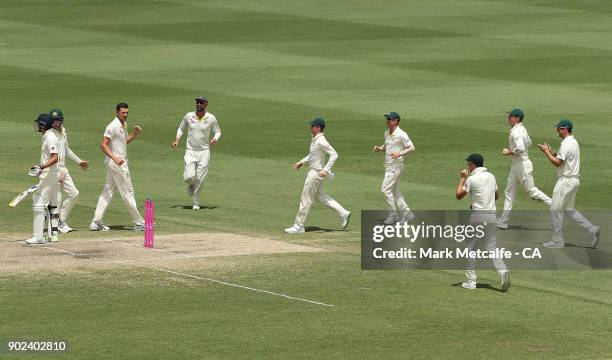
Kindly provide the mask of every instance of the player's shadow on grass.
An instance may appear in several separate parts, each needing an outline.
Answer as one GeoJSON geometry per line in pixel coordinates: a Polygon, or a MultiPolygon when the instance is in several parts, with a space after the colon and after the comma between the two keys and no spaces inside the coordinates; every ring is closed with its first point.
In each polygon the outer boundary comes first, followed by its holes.
{"type": "Polygon", "coordinates": [[[339,232],[344,231],[344,232],[349,230],[343,229],[336,229],[322,228],[314,226],[308,226],[304,228],[305,232],[334,232],[338,231],[339,232]]]}
{"type": "Polygon", "coordinates": [[[109,226],[110,230],[128,231],[134,231],[134,226],[116,225],[111,225],[109,226]]]}
{"type": "MultiPolygon", "coordinates": [[[[494,287],[489,283],[477,283],[477,289],[487,289],[493,291],[500,292],[504,292],[499,288],[494,287]]],[[[451,284],[451,286],[456,287],[461,287],[462,283],[463,282],[459,282],[457,283],[451,284]]]]}
{"type": "MultiPolygon", "coordinates": [[[[173,205],[169,207],[172,208],[177,208],[193,210],[192,207],[193,206],[185,205],[173,205]]],[[[208,206],[202,205],[201,207],[200,205],[200,210],[210,210],[215,209],[218,207],[216,206],[208,206]]]]}

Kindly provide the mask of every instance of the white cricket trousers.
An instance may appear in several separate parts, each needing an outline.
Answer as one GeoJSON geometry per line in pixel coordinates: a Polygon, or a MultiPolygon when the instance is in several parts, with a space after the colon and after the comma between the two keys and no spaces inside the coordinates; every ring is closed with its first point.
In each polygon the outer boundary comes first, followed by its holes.
{"type": "Polygon", "coordinates": [[[64,175],[63,181],[59,182],[59,188],[57,192],[57,203],[61,204],[60,213],[60,223],[65,222],[69,215],[77,200],[80,193],[76,187],[72,178],[67,169],[63,169],[59,171],[62,171],[64,175]],[[66,192],[66,198],[62,203],[62,192],[66,192]]]}
{"type": "Polygon", "coordinates": [[[505,198],[503,210],[499,220],[502,223],[506,223],[509,221],[513,204],[516,199],[518,187],[522,186],[530,197],[535,200],[542,202],[549,206],[551,205],[551,199],[543,192],[535,186],[533,175],[533,165],[530,160],[518,161],[513,160],[510,172],[508,176],[505,192],[505,198]]]}
{"type": "Polygon", "coordinates": [[[400,190],[400,179],[404,172],[404,164],[402,163],[385,164],[385,173],[381,188],[381,191],[387,203],[388,210],[401,212],[401,215],[404,216],[410,213],[410,209],[403,195],[400,190]]]}
{"type": "MultiPolygon", "coordinates": [[[[496,251],[496,216],[495,211],[475,211],[472,215],[470,221],[472,225],[483,227],[484,233],[483,237],[473,237],[468,239],[467,246],[470,251],[483,246],[486,251],[496,251]]],[[[468,260],[466,276],[470,280],[476,281],[476,257],[470,257],[468,260]]],[[[502,258],[494,257],[492,259],[494,267],[500,274],[508,270],[502,258]]]]}
{"type": "Polygon", "coordinates": [[[135,195],[131,180],[128,164],[126,160],[120,167],[114,161],[110,160],[106,163],[107,171],[103,190],[99,197],[94,216],[93,221],[98,222],[102,220],[107,209],[111,202],[115,190],[117,189],[134,223],[139,224],[143,223],[144,221],[139,212],[136,204],[135,195]]]}
{"type": "Polygon", "coordinates": [[[295,225],[299,227],[303,227],[310,210],[315,200],[328,207],[336,211],[339,216],[342,216],[348,211],[340,205],[337,201],[323,191],[322,187],[325,178],[318,176],[319,171],[312,169],[310,169],[307,174],[297,214],[295,220],[295,225]]]}
{"type": "Polygon", "coordinates": [[[552,235],[552,240],[559,243],[564,243],[564,240],[562,231],[564,215],[566,213],[572,220],[592,233],[598,229],[579,212],[575,208],[575,200],[579,187],[579,177],[564,177],[559,178],[554,188],[553,193],[551,209],[552,235]]]}
{"type": "Polygon", "coordinates": [[[194,186],[193,201],[194,205],[199,205],[200,195],[203,188],[203,183],[207,176],[210,157],[210,149],[206,149],[201,151],[189,150],[186,151],[184,159],[184,169],[183,180],[190,186],[194,186]]]}
{"type": "Polygon", "coordinates": [[[42,239],[44,229],[47,206],[57,206],[58,178],[58,171],[45,171],[39,177],[39,186],[37,190],[33,195],[33,236],[42,239]]]}

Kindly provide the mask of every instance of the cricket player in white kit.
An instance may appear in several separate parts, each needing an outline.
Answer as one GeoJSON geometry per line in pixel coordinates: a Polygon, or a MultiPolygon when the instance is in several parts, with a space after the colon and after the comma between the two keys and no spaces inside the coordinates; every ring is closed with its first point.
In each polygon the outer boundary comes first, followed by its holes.
{"type": "MultiPolygon", "coordinates": [[[[484,158],[479,154],[471,154],[466,158],[468,169],[460,171],[460,180],[456,189],[456,197],[459,201],[469,194],[471,199],[471,204],[472,214],[470,220],[472,224],[484,226],[484,235],[481,239],[475,237],[468,240],[467,247],[472,251],[479,243],[484,243],[485,250],[490,252],[496,250],[496,236],[495,232],[496,216],[496,207],[495,203],[499,196],[498,188],[496,182],[495,176],[488,171],[484,166],[484,158]]],[[[501,278],[501,287],[502,291],[507,291],[510,285],[509,274],[505,264],[501,258],[496,257],[492,257],[493,263],[501,278]]],[[[466,271],[467,281],[462,284],[462,287],[468,289],[476,289],[477,285],[476,268],[476,258],[472,257],[468,259],[467,273],[466,271]]]]}
{"type": "Polygon", "coordinates": [[[503,210],[501,215],[497,222],[497,227],[501,229],[507,229],[513,205],[516,198],[518,188],[522,186],[531,198],[542,202],[549,206],[551,205],[551,199],[544,193],[535,186],[533,174],[533,165],[528,155],[528,150],[532,143],[527,131],[523,124],[524,112],[520,109],[515,108],[508,112],[508,123],[511,127],[509,138],[509,144],[507,148],[503,148],[502,155],[511,157],[512,161],[511,169],[508,177],[505,192],[505,198],[503,210]]]}
{"type": "Polygon", "coordinates": [[[384,115],[387,121],[387,130],[384,135],[385,144],[378,146],[374,146],[373,151],[378,152],[385,151],[385,174],[381,188],[383,194],[387,203],[388,208],[390,211],[387,217],[384,221],[385,224],[392,224],[400,221],[411,221],[414,217],[400,189],[400,180],[404,172],[404,156],[414,151],[415,147],[408,135],[399,127],[400,119],[400,115],[396,112],[390,112],[384,115]]]}
{"type": "Polygon", "coordinates": [[[192,208],[196,210],[200,209],[200,195],[203,188],[203,185],[208,173],[208,167],[210,159],[210,148],[216,144],[221,136],[221,131],[215,116],[207,111],[208,99],[202,96],[195,99],[196,103],[196,110],[185,115],[178,128],[175,139],[170,146],[175,149],[183,135],[187,131],[186,152],[184,158],[184,170],[183,179],[188,186],[187,191],[188,195],[192,198],[192,208]],[[211,140],[211,131],[215,133],[211,140]]]}
{"type": "Polygon", "coordinates": [[[577,192],[579,188],[580,154],[579,144],[572,133],[573,129],[573,123],[567,119],[561,119],[556,126],[559,137],[562,139],[559,152],[555,154],[547,143],[538,145],[550,162],[558,168],[558,179],[553,191],[551,210],[552,229],[552,241],[544,243],[543,246],[550,248],[563,248],[565,245],[562,231],[564,212],[575,222],[585,228],[591,235],[591,245],[594,249],[598,247],[600,232],[600,227],[594,225],[583,216],[579,211],[575,209],[575,200],[577,192]]]}
{"type": "MultiPolygon", "coordinates": [[[[36,121],[36,126],[39,132],[43,133],[40,160],[40,164],[32,167],[29,174],[32,176],[38,176],[39,180],[39,186],[37,190],[33,195],[33,234],[31,238],[25,241],[28,244],[43,244],[45,241],[43,234],[45,222],[45,215],[48,208],[56,216],[56,204],[58,185],[58,170],[59,154],[58,143],[56,132],[52,130],[53,120],[48,114],[41,114],[36,121]]],[[[57,234],[51,232],[47,239],[51,242],[57,242],[58,238],[57,234]]]]}
{"type": "Polygon", "coordinates": [[[59,120],[63,123],[61,127],[57,132],[58,146],[59,152],[58,175],[59,186],[57,204],[61,204],[60,209],[58,230],[62,233],[67,233],[73,230],[67,223],[67,218],[75,204],[80,192],[76,187],[72,178],[66,166],[66,156],[77,163],[84,171],[88,169],[89,162],[85,160],[81,160],[69,147],[67,133],[64,125],[63,127],[64,119],[63,112],[59,109],[52,109],[49,114],[53,120],[59,120]],[[67,198],[62,202],[62,192],[66,192],[67,198]]]}
{"type": "Polygon", "coordinates": [[[95,231],[108,231],[110,228],[102,223],[103,217],[112,199],[114,191],[118,191],[135,225],[134,231],[144,231],[144,221],[138,210],[136,202],[128,165],[127,150],[127,145],[133,141],[140,134],[142,130],[139,126],[135,126],[133,132],[128,134],[127,124],[128,114],[128,105],[125,103],[119,103],[116,107],[116,117],[106,128],[100,146],[106,156],[105,161],[107,172],[104,187],[98,201],[93,219],[90,225],[90,230],[95,231]]]}
{"type": "Polygon", "coordinates": [[[317,201],[330,208],[336,211],[341,220],[341,228],[346,229],[350,220],[351,213],[343,207],[334,199],[323,191],[323,183],[326,178],[333,180],[334,175],[331,169],[338,157],[336,152],[326,139],[324,135],[325,123],[324,119],[320,118],[316,118],[310,122],[312,139],[308,155],[293,165],[293,167],[297,172],[305,163],[309,163],[309,170],[307,174],[297,214],[293,226],[285,229],[285,233],[305,233],[304,224],[313,203],[317,201]],[[326,163],[326,155],[329,155],[329,159],[326,163]]]}

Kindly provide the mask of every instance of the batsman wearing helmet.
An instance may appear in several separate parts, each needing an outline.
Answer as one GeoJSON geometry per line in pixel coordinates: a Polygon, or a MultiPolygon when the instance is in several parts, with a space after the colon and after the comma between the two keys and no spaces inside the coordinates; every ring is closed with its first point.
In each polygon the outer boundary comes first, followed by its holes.
{"type": "Polygon", "coordinates": [[[57,134],[59,155],[58,170],[58,177],[59,183],[57,204],[61,204],[60,209],[58,230],[62,233],[67,233],[73,230],[67,223],[67,219],[70,212],[74,206],[79,195],[79,191],[76,187],[72,178],[66,166],[66,156],[78,164],[83,170],[87,170],[89,166],[89,162],[85,160],[81,160],[69,147],[67,133],[64,123],[64,117],[61,109],[52,109],[49,113],[53,121],[57,121],[61,122],[60,128],[56,130],[57,134]],[[62,202],[62,192],[66,193],[66,199],[62,202]]]}
{"type": "Polygon", "coordinates": [[[35,123],[37,130],[43,134],[40,161],[39,165],[34,165],[30,170],[29,175],[39,177],[39,183],[38,189],[33,196],[33,234],[31,238],[25,241],[29,245],[45,243],[43,232],[45,221],[45,214],[48,209],[52,225],[52,231],[46,239],[50,242],[58,242],[57,224],[58,216],[56,203],[58,186],[58,171],[59,153],[57,135],[56,131],[50,129],[54,126],[61,127],[61,121],[55,121],[47,114],[40,114],[35,123]]]}

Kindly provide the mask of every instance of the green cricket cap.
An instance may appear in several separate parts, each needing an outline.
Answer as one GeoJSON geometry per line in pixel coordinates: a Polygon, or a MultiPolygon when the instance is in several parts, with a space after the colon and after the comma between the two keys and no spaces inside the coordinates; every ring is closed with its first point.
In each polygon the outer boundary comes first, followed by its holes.
{"type": "Polygon", "coordinates": [[[400,114],[396,112],[392,111],[393,112],[389,112],[384,115],[387,120],[400,120],[400,114]]]}
{"type": "Polygon", "coordinates": [[[573,124],[571,120],[567,119],[562,119],[554,126],[557,128],[566,128],[570,130],[574,129],[573,128],[573,124]]]}
{"type": "Polygon", "coordinates": [[[513,116],[518,117],[521,119],[525,118],[524,117],[524,113],[521,109],[517,108],[515,108],[513,109],[506,114],[513,116]]]}
{"type": "Polygon", "coordinates": [[[325,125],[325,120],[322,118],[316,118],[311,121],[310,120],[310,125],[313,126],[317,126],[323,128],[325,128],[326,124],[325,125]]]}
{"type": "Polygon", "coordinates": [[[484,160],[483,156],[477,153],[472,153],[474,154],[470,154],[466,159],[467,163],[468,162],[474,163],[478,167],[480,167],[484,165],[484,160]]]}
{"type": "Polygon", "coordinates": [[[200,96],[196,98],[193,100],[198,101],[203,101],[207,103],[208,103],[208,98],[204,96],[200,96]]]}
{"type": "Polygon", "coordinates": [[[62,111],[59,109],[53,109],[49,111],[49,115],[50,115],[52,119],[63,119],[64,117],[62,111]]]}

